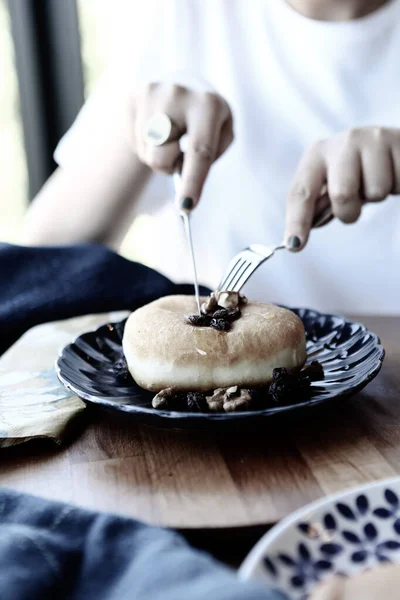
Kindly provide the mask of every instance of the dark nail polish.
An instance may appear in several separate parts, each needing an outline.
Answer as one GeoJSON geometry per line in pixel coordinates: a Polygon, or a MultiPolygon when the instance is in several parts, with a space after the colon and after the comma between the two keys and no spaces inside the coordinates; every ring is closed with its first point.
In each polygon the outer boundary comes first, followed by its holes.
{"type": "Polygon", "coordinates": [[[297,236],[291,236],[288,241],[287,246],[289,250],[295,250],[300,248],[301,246],[301,241],[299,237],[297,236]]]}
{"type": "Polygon", "coordinates": [[[182,199],[181,198],[180,205],[181,210],[188,211],[192,210],[194,206],[194,203],[192,198],[187,197],[182,199]]]}

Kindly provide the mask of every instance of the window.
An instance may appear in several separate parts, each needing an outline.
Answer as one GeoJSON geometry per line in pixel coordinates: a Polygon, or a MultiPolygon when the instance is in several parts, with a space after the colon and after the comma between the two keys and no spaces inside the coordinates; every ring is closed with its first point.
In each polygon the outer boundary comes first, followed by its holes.
{"type": "Polygon", "coordinates": [[[113,20],[115,12],[115,5],[113,1],[107,0],[77,0],[80,32],[81,34],[81,50],[84,74],[85,90],[85,96],[87,97],[94,87],[99,78],[103,72],[110,55],[112,28],[111,24],[113,20]]]}
{"type": "Polygon", "coordinates": [[[0,241],[13,242],[17,241],[19,227],[28,204],[28,181],[21,120],[17,77],[14,59],[14,49],[6,0],[0,0],[0,77],[1,81],[0,90],[0,241]]]}
{"type": "MultiPolygon", "coordinates": [[[[28,206],[29,198],[35,195],[55,166],[52,160],[52,153],[59,138],[70,125],[82,103],[82,85],[81,60],[83,68],[85,98],[90,94],[110,59],[115,32],[116,18],[121,17],[124,3],[119,0],[72,0],[60,2],[56,0],[23,0],[19,2],[0,0],[0,241],[18,243],[18,232],[28,206]],[[49,44],[58,50],[49,55],[46,50],[49,44]],[[19,84],[22,90],[20,106],[19,84]],[[20,76],[18,84],[16,63],[20,76]],[[79,22],[79,33],[77,27],[77,15],[79,22]],[[21,112],[24,118],[23,130],[21,112]]],[[[148,228],[151,224],[152,217],[144,215],[136,219],[123,245],[121,253],[130,259],[147,261],[141,249],[143,239],[148,238],[148,228]]]]}
{"type": "MultiPolygon", "coordinates": [[[[89,95],[105,68],[111,55],[112,46],[115,29],[118,25],[117,19],[119,10],[123,10],[124,3],[116,0],[77,0],[81,41],[81,48],[85,85],[85,97],[89,95]]],[[[153,216],[143,214],[137,217],[131,227],[122,245],[120,253],[128,259],[142,262],[154,267],[153,259],[148,252],[143,253],[143,247],[147,245],[145,242],[151,234],[153,216]]]]}

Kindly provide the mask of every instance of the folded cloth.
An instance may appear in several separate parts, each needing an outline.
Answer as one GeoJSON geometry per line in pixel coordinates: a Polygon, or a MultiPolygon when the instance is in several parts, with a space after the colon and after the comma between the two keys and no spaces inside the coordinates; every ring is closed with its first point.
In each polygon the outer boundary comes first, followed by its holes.
{"type": "Polygon", "coordinates": [[[59,247],[23,247],[0,243],[0,355],[28,329],[38,324],[86,314],[107,312],[126,309],[132,310],[162,296],[180,293],[193,293],[193,286],[183,285],[176,285],[159,273],[141,264],[129,261],[99,244],[87,244],[59,247]]]}
{"type": "MultiPolygon", "coordinates": [[[[193,285],[176,285],[157,272],[143,265],[129,261],[100,245],[90,244],[66,247],[52,247],[32,248],[0,244],[0,355],[26,331],[36,325],[83,315],[134,309],[164,295],[180,293],[193,293],[193,285]]],[[[41,331],[32,330],[25,341],[27,347],[25,353],[10,351],[0,362],[0,447],[16,445],[37,437],[46,437],[62,443],[69,425],[85,408],[84,403],[68,391],[58,382],[53,365],[60,347],[54,347],[54,328],[43,325],[41,331]]],[[[58,336],[71,339],[61,326],[57,330],[58,336]]]]}
{"type": "Polygon", "coordinates": [[[0,599],[12,600],[186,600],[286,600],[284,595],[259,583],[240,582],[233,572],[219,564],[206,554],[193,549],[176,533],[148,526],[130,519],[86,511],[71,506],[5,490],[0,490],[0,599]]]}

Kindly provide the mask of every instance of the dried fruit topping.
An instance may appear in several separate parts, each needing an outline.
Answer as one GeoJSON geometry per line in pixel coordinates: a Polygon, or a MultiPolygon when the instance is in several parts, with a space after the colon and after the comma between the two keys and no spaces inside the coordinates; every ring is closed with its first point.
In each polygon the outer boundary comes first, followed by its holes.
{"type": "Polygon", "coordinates": [[[241,310],[238,308],[235,308],[227,310],[227,319],[231,321],[237,320],[241,315],[241,310]]]}
{"type": "Polygon", "coordinates": [[[248,302],[247,298],[238,292],[228,291],[225,291],[216,293],[216,298],[219,306],[228,309],[232,309],[237,308],[241,305],[244,305],[248,302]]]}
{"type": "Polygon", "coordinates": [[[187,392],[187,405],[188,409],[194,412],[207,412],[208,408],[208,403],[207,405],[206,397],[204,393],[196,392],[187,392]]]}
{"type": "Polygon", "coordinates": [[[285,378],[285,377],[289,376],[289,375],[286,368],[275,368],[273,371],[273,381],[278,381],[285,378]]]}
{"type": "Polygon", "coordinates": [[[300,375],[303,379],[307,377],[309,381],[320,381],[324,379],[324,371],[322,365],[317,361],[312,361],[311,364],[304,368],[300,375]]]}
{"type": "Polygon", "coordinates": [[[212,396],[206,396],[206,401],[210,410],[214,412],[219,412],[223,411],[223,406],[225,398],[225,389],[219,388],[213,392],[212,396]]]}
{"type": "Polygon", "coordinates": [[[203,315],[191,314],[193,315],[188,315],[187,319],[192,325],[202,327],[206,327],[210,326],[211,321],[211,317],[207,315],[203,315]]]}
{"type": "MultiPolygon", "coordinates": [[[[153,399],[152,404],[154,408],[165,410],[204,412],[212,411],[217,412],[228,412],[244,410],[262,409],[272,405],[284,405],[297,403],[306,400],[309,396],[310,382],[319,380],[323,378],[323,368],[317,360],[308,365],[300,374],[296,375],[289,373],[286,368],[276,368],[273,372],[273,380],[269,388],[243,389],[236,385],[228,388],[218,388],[210,395],[200,392],[179,392],[170,387],[159,392],[153,399]]],[[[121,359],[121,370],[124,366],[123,359],[121,359]]],[[[219,319],[225,323],[229,326],[229,322],[219,319]]]]}
{"type": "Polygon", "coordinates": [[[115,375],[120,378],[124,379],[129,377],[129,373],[128,366],[126,359],[123,355],[113,366],[115,375]]]}
{"type": "Polygon", "coordinates": [[[303,401],[309,386],[309,382],[305,379],[303,380],[299,377],[291,374],[287,372],[286,368],[278,368],[273,370],[273,381],[270,386],[268,393],[269,398],[275,404],[281,405],[284,404],[294,404],[303,401]]]}
{"type": "Polygon", "coordinates": [[[201,306],[201,310],[203,314],[208,314],[212,313],[218,308],[218,304],[215,292],[213,292],[205,301],[201,306]]]}
{"type": "Polygon", "coordinates": [[[212,316],[215,319],[219,319],[221,318],[227,320],[228,314],[228,310],[226,309],[220,308],[214,312],[212,316]]]}
{"type": "Polygon", "coordinates": [[[209,409],[214,412],[231,412],[237,410],[246,410],[250,408],[252,403],[252,397],[250,391],[251,390],[241,389],[236,385],[226,389],[220,388],[215,390],[212,396],[207,396],[206,399],[209,409]]]}
{"type": "Polygon", "coordinates": [[[240,303],[239,293],[237,292],[224,291],[218,293],[217,296],[218,305],[224,308],[228,309],[237,308],[240,303]]]}
{"type": "Polygon", "coordinates": [[[237,319],[241,316],[241,312],[239,308],[235,308],[231,309],[219,309],[213,313],[213,318],[218,319],[222,318],[223,319],[231,322],[237,319]]]}
{"type": "Polygon", "coordinates": [[[252,398],[249,390],[245,389],[238,389],[235,385],[236,392],[228,397],[228,391],[235,388],[229,388],[226,392],[225,399],[223,407],[226,412],[230,412],[238,410],[245,410],[249,409],[252,402],[252,398]]]}
{"type": "Polygon", "coordinates": [[[220,331],[228,331],[230,327],[229,323],[233,322],[241,316],[241,312],[239,308],[239,304],[246,304],[247,300],[241,293],[225,291],[223,292],[213,292],[205,301],[201,307],[201,311],[202,315],[189,315],[187,318],[190,323],[195,326],[210,326],[220,331]]]}
{"type": "Polygon", "coordinates": [[[177,391],[172,388],[166,388],[162,390],[153,398],[152,403],[153,408],[164,410],[168,410],[181,411],[187,409],[187,403],[186,394],[177,391]]]}
{"type": "Polygon", "coordinates": [[[219,331],[228,331],[230,328],[230,322],[224,319],[218,319],[212,318],[210,324],[210,326],[219,331]]]}
{"type": "Polygon", "coordinates": [[[152,403],[153,408],[160,409],[171,409],[172,402],[175,397],[175,391],[171,388],[167,388],[162,390],[153,398],[152,403]]]}
{"type": "Polygon", "coordinates": [[[240,393],[238,386],[233,386],[226,389],[226,396],[227,398],[231,398],[239,395],[240,393]]]}

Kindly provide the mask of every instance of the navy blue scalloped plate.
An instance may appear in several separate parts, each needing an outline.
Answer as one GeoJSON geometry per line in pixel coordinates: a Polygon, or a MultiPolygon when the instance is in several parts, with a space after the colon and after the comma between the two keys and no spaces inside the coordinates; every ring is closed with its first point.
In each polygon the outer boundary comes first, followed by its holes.
{"type": "Polygon", "coordinates": [[[226,413],[198,413],[155,410],[151,405],[153,394],[138,386],[132,378],[121,378],[116,374],[114,365],[123,355],[121,343],[125,321],[103,325],[95,331],[86,333],[77,338],[75,342],[65,347],[56,362],[56,370],[59,379],[67,388],[87,402],[106,408],[134,415],[149,424],[161,427],[188,428],[206,428],[244,424],[255,424],[267,417],[316,405],[338,398],[352,395],[364,388],[380,371],[385,353],[377,336],[366,329],[364,325],[340,317],[306,309],[291,309],[299,316],[306,328],[308,363],[317,359],[324,367],[324,380],[312,384],[308,401],[253,411],[226,413]]]}

